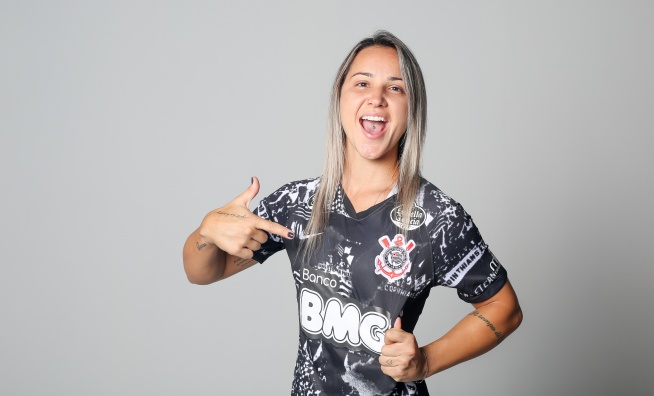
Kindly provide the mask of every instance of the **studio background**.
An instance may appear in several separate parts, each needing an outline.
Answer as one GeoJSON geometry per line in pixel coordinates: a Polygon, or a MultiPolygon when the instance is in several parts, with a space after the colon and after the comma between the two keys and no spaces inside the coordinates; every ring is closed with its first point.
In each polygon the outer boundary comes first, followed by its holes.
{"type": "MultiPolygon", "coordinates": [[[[652,265],[654,88],[654,5],[646,1],[572,1],[267,2],[156,1],[5,1],[0,4],[0,258],[0,395],[285,395],[290,391],[298,337],[295,291],[286,255],[282,251],[264,264],[216,285],[199,286],[188,284],[182,266],[182,245],[207,212],[223,205],[246,189],[253,174],[261,179],[260,199],[286,182],[319,175],[322,166],[329,88],[340,63],[355,42],[383,27],[395,34],[415,52],[426,79],[429,103],[428,130],[423,166],[424,176],[464,205],[509,273],[526,317],[521,327],[498,348],[485,355],[427,379],[435,395],[650,395],[654,369],[652,265]]],[[[421,345],[439,337],[473,308],[457,299],[455,291],[435,289],[415,332],[421,345]]]]}

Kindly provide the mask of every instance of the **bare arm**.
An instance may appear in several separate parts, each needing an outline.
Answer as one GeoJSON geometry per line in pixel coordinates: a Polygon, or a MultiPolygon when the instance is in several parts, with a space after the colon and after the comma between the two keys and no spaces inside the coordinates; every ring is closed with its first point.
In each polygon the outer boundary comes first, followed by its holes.
{"type": "Polygon", "coordinates": [[[228,254],[202,237],[198,228],[189,236],[184,246],[183,257],[184,267],[188,280],[192,283],[205,285],[219,281],[250,267],[256,263],[255,260],[240,257],[228,254]]]}
{"type": "Polygon", "coordinates": [[[184,268],[189,282],[197,284],[209,284],[228,277],[252,266],[256,261],[252,259],[254,251],[258,250],[267,239],[266,231],[291,239],[295,236],[289,229],[281,225],[261,218],[253,214],[248,208],[251,199],[255,197],[259,190],[259,179],[253,178],[252,185],[242,194],[226,205],[207,214],[198,228],[186,240],[183,251],[184,268]]]}
{"type": "Polygon", "coordinates": [[[518,328],[522,321],[523,315],[516,294],[508,280],[501,290],[488,300],[480,303],[473,304],[475,310],[466,316],[441,338],[423,347],[428,360],[429,371],[428,375],[434,374],[480,355],[492,349],[518,328]]]}
{"type": "Polygon", "coordinates": [[[422,379],[480,355],[492,349],[511,333],[517,329],[522,320],[522,313],[516,294],[508,281],[500,291],[488,300],[480,303],[473,304],[476,310],[466,316],[441,338],[419,349],[413,334],[401,330],[401,321],[396,321],[396,325],[387,331],[385,337],[385,344],[379,359],[383,372],[392,377],[397,381],[413,381],[422,379]]]}

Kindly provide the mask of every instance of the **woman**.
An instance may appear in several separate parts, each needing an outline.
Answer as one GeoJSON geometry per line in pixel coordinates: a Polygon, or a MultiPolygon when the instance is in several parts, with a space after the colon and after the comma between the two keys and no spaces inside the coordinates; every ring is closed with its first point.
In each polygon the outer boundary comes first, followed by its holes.
{"type": "Polygon", "coordinates": [[[259,182],[255,177],[247,191],[225,206],[209,213],[187,240],[184,249],[184,267],[191,283],[206,284],[221,280],[263,261],[278,250],[287,249],[296,284],[300,322],[300,337],[292,395],[428,395],[424,378],[488,351],[518,327],[523,315],[504,269],[485,244],[473,222],[461,206],[419,175],[426,120],[426,95],[421,70],[408,48],[392,34],[382,31],[358,43],[342,63],[333,86],[325,167],[320,178],[291,182],[262,200],[253,214],[247,207],[259,190],[259,182]],[[412,333],[432,286],[441,285],[457,289],[460,298],[476,308],[441,338],[420,347],[412,333]]]}

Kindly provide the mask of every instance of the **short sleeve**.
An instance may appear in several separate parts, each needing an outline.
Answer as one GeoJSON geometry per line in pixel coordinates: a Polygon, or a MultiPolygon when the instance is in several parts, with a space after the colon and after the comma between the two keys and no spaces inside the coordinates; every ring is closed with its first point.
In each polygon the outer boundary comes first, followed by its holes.
{"type": "MultiPolygon", "coordinates": [[[[256,215],[266,220],[272,221],[277,223],[284,224],[286,211],[282,199],[279,198],[279,190],[269,196],[261,200],[258,206],[253,212],[256,215]]],[[[258,262],[262,263],[275,253],[284,249],[283,237],[264,231],[268,237],[267,241],[263,243],[260,249],[253,252],[253,259],[258,262]]]]}
{"type": "Polygon", "coordinates": [[[434,258],[436,283],[447,287],[456,288],[460,298],[466,302],[473,303],[487,300],[499,291],[506,282],[507,274],[501,263],[497,260],[483,239],[471,216],[458,203],[454,203],[441,213],[443,218],[434,223],[439,227],[432,232],[432,246],[434,258]]]}

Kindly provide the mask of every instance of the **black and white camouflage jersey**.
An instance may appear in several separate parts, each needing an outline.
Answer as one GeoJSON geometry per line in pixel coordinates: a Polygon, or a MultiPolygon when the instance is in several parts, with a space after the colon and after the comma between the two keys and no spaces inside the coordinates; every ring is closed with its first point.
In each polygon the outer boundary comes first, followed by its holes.
{"type": "Polygon", "coordinates": [[[254,212],[258,216],[281,224],[295,231],[296,238],[289,241],[273,234],[254,255],[255,260],[262,262],[279,250],[286,249],[290,260],[297,290],[300,330],[298,352],[292,389],[292,395],[429,395],[425,382],[398,383],[382,372],[378,360],[384,341],[384,334],[401,315],[403,331],[413,332],[431,288],[438,285],[456,288],[461,299],[468,302],[484,301],[494,295],[506,283],[506,272],[484,242],[472,219],[460,205],[429,182],[423,180],[413,208],[406,236],[397,232],[401,221],[401,207],[395,205],[393,194],[385,200],[357,214],[341,188],[332,207],[329,224],[320,235],[307,235],[304,231],[312,210],[313,200],[320,178],[289,183],[262,200],[254,212]],[[298,250],[303,239],[321,237],[321,244],[307,263],[298,250]]]}

